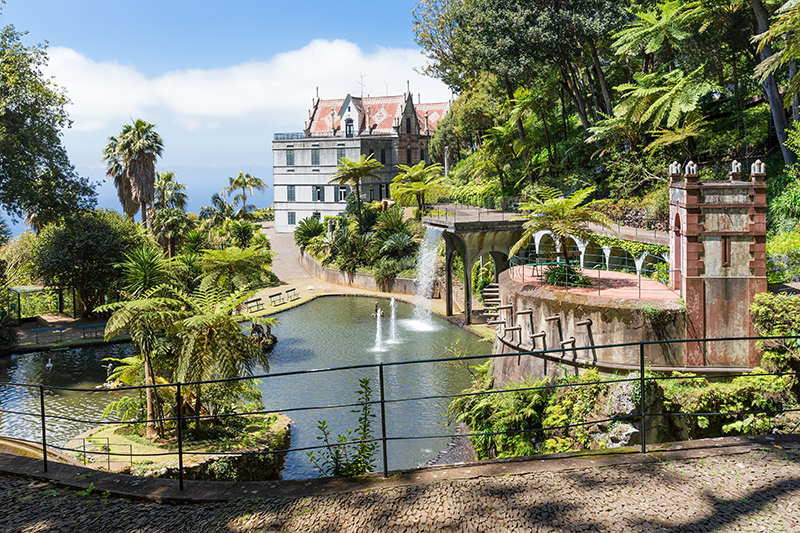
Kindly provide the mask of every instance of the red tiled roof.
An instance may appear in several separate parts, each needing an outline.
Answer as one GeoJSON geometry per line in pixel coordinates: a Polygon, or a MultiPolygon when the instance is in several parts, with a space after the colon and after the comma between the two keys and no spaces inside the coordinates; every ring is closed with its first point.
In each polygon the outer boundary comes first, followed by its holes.
{"type": "MultiPolygon", "coordinates": [[[[351,101],[357,106],[364,115],[358,127],[359,134],[366,133],[366,113],[369,112],[370,129],[372,134],[394,134],[393,126],[397,118],[401,116],[405,99],[403,95],[380,97],[351,97],[351,101]]],[[[320,100],[311,119],[309,131],[312,136],[331,136],[331,118],[336,132],[341,130],[340,118],[338,113],[345,101],[344,99],[320,100]]],[[[414,105],[422,134],[431,134],[435,131],[436,125],[447,112],[449,108],[449,102],[443,103],[419,104],[414,105]],[[425,110],[428,110],[428,120],[429,132],[425,131],[425,110]]]]}

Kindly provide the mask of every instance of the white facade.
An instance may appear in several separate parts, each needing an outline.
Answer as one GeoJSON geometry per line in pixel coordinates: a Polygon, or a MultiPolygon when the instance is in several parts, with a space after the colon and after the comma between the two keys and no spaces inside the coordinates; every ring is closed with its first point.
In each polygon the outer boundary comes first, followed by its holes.
{"type": "Polygon", "coordinates": [[[390,196],[389,187],[397,172],[396,165],[400,163],[412,165],[423,159],[429,162],[428,146],[435,122],[445,114],[450,104],[427,104],[422,111],[416,109],[409,93],[402,96],[374,98],[355,98],[348,95],[344,99],[322,101],[316,98],[304,131],[295,133],[276,133],[273,142],[273,164],[275,227],[277,233],[291,233],[302,219],[313,216],[323,220],[325,216],[334,216],[343,212],[347,205],[345,198],[351,188],[329,183],[341,157],[356,160],[362,155],[371,155],[385,166],[374,173],[379,177],[365,179],[361,185],[361,194],[366,202],[381,200],[390,196]],[[436,120],[429,118],[429,108],[436,120]]]}

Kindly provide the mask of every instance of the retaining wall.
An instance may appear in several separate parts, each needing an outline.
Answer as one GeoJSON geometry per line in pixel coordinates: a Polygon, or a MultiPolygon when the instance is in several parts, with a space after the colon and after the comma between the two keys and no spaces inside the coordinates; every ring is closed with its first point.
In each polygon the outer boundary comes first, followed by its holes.
{"type": "MultiPolygon", "coordinates": [[[[345,286],[354,287],[362,289],[399,294],[415,295],[417,291],[416,279],[400,278],[379,282],[371,274],[346,272],[322,266],[318,261],[302,249],[300,255],[300,262],[313,276],[328,283],[345,286]]],[[[439,284],[435,281],[433,298],[439,298],[439,284]]]]}

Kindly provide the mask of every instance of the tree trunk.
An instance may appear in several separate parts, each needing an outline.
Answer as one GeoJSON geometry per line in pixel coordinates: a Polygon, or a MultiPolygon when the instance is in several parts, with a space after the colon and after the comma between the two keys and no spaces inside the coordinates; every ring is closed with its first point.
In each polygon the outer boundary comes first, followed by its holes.
{"type": "Polygon", "coordinates": [[[362,205],[361,206],[360,189],[360,182],[356,181],[354,184],[354,189],[356,194],[357,204],[357,216],[358,220],[359,234],[362,235],[363,233],[361,209],[362,205]]]}
{"type": "MultiPolygon", "coordinates": [[[[588,42],[593,64],[603,97],[605,108],[605,115],[612,116],[613,108],[611,103],[610,94],[606,82],[604,74],[601,67],[597,51],[596,44],[593,39],[588,38],[588,42]]],[[[627,53],[626,55],[626,61],[627,59],[627,53]]]]}
{"type": "Polygon", "coordinates": [[[153,385],[152,374],[152,366],[149,353],[144,353],[144,359],[145,383],[147,419],[145,436],[149,439],[152,439],[158,436],[158,432],[155,421],[155,413],[153,396],[156,394],[152,386],[153,385]]]}
{"type": "MultiPolygon", "coordinates": [[[[794,153],[784,144],[788,137],[786,131],[788,127],[786,112],[783,105],[782,99],[779,93],[775,77],[771,74],[764,80],[763,85],[770,107],[774,126],[785,164],[788,166],[795,162],[795,158],[794,153]]],[[[761,0],[751,0],[751,5],[755,15],[757,24],[757,33],[761,34],[765,32],[769,29],[769,15],[761,0]]],[[[762,62],[768,59],[772,54],[772,50],[770,46],[766,45],[761,49],[760,58],[762,62]]]]}
{"type": "MultiPolygon", "coordinates": [[[[797,94],[794,94],[792,100],[792,115],[794,123],[800,123],[800,99],[797,94]]],[[[789,73],[790,81],[794,79],[797,74],[797,61],[792,59],[789,63],[789,73]]]]}
{"type": "MultiPolygon", "coordinates": [[[[523,124],[521,118],[518,116],[516,120],[516,126],[520,142],[523,147],[523,159],[526,170],[528,167],[528,155],[524,148],[526,138],[523,124]]],[[[515,104],[514,92],[509,81],[505,79],[505,87],[510,102],[513,108],[515,104]]],[[[528,172],[526,171],[527,180],[532,184],[534,184],[533,176],[528,172]]]]}
{"type": "Polygon", "coordinates": [[[561,64],[559,67],[561,71],[562,79],[562,86],[569,96],[572,101],[574,106],[583,126],[584,130],[588,132],[590,124],[587,118],[585,109],[582,102],[574,92],[569,75],[561,64]]]}

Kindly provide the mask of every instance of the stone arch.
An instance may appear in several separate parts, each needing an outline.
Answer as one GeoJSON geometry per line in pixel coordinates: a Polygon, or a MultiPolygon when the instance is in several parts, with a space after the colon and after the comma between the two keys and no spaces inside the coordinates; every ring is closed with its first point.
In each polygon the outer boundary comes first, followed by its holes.
{"type": "MultiPolygon", "coordinates": [[[[563,245],[566,249],[568,257],[573,265],[575,264],[575,259],[577,259],[580,264],[581,247],[578,243],[574,237],[570,236],[564,239],[563,245]]],[[[560,251],[559,259],[563,259],[563,251],[560,251]]]]}
{"type": "Polygon", "coordinates": [[[601,247],[595,241],[590,241],[586,246],[583,255],[583,268],[593,269],[598,267],[604,269],[606,264],[605,253],[601,247]]]}
{"type": "Polygon", "coordinates": [[[612,247],[608,259],[608,270],[624,272],[636,272],[636,262],[630,253],[623,249],[618,247],[612,247]]]}
{"type": "Polygon", "coordinates": [[[536,249],[538,257],[541,260],[538,262],[556,262],[556,252],[555,242],[550,232],[546,232],[538,236],[536,244],[536,249]]]}

